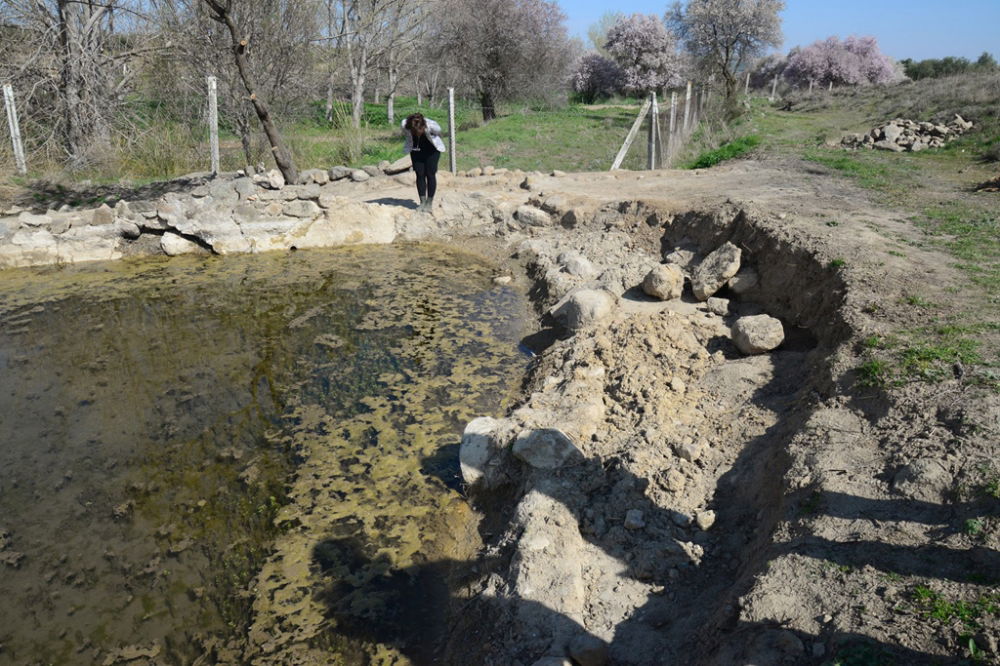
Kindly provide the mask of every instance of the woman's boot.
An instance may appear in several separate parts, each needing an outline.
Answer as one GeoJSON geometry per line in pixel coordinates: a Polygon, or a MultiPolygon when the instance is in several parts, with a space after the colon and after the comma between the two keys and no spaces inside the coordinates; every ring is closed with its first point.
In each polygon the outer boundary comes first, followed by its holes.
{"type": "Polygon", "coordinates": [[[422,195],[418,198],[420,198],[420,203],[416,209],[417,212],[423,212],[427,210],[427,202],[428,198],[426,195],[422,195]]]}
{"type": "Polygon", "coordinates": [[[423,211],[426,212],[431,213],[433,208],[433,204],[434,198],[432,197],[427,197],[423,211]]]}

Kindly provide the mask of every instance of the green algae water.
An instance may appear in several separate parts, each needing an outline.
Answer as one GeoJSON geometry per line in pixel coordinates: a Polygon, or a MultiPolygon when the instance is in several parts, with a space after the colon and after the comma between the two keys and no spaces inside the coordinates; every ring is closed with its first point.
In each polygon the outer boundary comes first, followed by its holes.
{"type": "Polygon", "coordinates": [[[182,258],[0,272],[0,664],[418,663],[431,661],[447,637],[447,608],[460,583],[457,564],[471,560],[479,547],[475,515],[458,492],[457,447],[463,425],[474,416],[503,412],[527,366],[517,347],[528,315],[525,295],[492,283],[493,266],[479,256],[434,245],[401,245],[228,257],[182,258]]]}

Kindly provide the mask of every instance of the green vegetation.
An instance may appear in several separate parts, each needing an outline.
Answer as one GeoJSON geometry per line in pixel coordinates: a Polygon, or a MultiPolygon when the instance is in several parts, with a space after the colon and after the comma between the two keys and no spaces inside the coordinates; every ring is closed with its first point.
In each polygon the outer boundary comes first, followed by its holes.
{"type": "Polygon", "coordinates": [[[728,142],[716,149],[707,151],[683,166],[690,169],[709,168],[727,160],[733,159],[743,155],[757,147],[761,141],[758,135],[749,135],[728,142]]]}
{"type": "Polygon", "coordinates": [[[971,601],[960,600],[952,601],[946,599],[939,593],[925,586],[918,586],[913,590],[912,598],[918,609],[924,616],[937,621],[948,624],[958,621],[968,630],[975,631],[981,628],[980,619],[987,615],[1000,617],[1000,593],[992,593],[984,594],[971,601]]]}
{"type": "Polygon", "coordinates": [[[829,266],[830,268],[837,269],[846,266],[846,259],[838,258],[830,261],[829,266]]]}
{"type": "Polygon", "coordinates": [[[887,386],[891,375],[889,365],[884,361],[876,359],[872,359],[865,362],[857,368],[858,384],[863,387],[881,388],[887,386]]]}
{"type": "Polygon", "coordinates": [[[839,650],[833,660],[827,663],[831,666],[895,666],[898,662],[892,655],[875,645],[864,643],[853,643],[839,650]]]}

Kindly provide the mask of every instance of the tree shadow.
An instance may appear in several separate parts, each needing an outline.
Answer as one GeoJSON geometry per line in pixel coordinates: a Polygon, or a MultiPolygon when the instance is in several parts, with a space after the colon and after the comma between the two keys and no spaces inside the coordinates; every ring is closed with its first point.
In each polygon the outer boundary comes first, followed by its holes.
{"type": "Polygon", "coordinates": [[[185,176],[167,181],[160,181],[138,186],[111,184],[88,185],[76,184],[69,186],[44,180],[35,181],[25,186],[27,191],[15,200],[16,204],[42,214],[49,209],[56,209],[66,205],[73,207],[91,207],[106,203],[112,205],[119,200],[133,201],[142,200],[155,200],[170,192],[185,192],[211,181],[211,174],[201,173],[185,176]]]}

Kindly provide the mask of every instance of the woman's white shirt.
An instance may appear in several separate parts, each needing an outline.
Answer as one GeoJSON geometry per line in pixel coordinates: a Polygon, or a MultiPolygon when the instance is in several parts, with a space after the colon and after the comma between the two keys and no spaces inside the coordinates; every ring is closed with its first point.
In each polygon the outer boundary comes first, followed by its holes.
{"type": "MultiPolygon", "coordinates": [[[[442,131],[440,125],[434,120],[426,119],[426,134],[431,142],[438,151],[443,153],[447,152],[445,145],[441,136],[442,131]]],[[[414,149],[412,135],[405,127],[406,120],[404,119],[401,124],[402,130],[404,134],[404,153],[408,154],[414,149]]]]}

